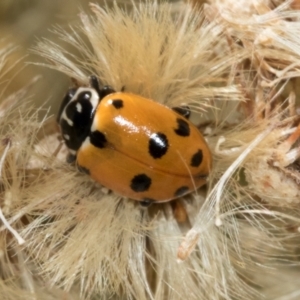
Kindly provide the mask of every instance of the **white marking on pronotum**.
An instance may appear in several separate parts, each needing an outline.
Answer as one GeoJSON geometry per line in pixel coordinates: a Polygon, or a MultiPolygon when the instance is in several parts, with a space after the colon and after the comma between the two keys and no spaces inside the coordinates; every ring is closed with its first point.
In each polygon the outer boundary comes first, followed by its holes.
{"type": "Polygon", "coordinates": [[[70,140],[70,136],[67,134],[65,134],[63,135],[64,139],[69,141],[70,140]]]}
{"type": "Polygon", "coordinates": [[[85,91],[87,91],[91,93],[91,99],[90,97],[89,101],[92,105],[93,109],[96,109],[97,105],[98,107],[99,101],[99,96],[96,90],[95,90],[91,88],[85,88],[85,91]]]}
{"type": "Polygon", "coordinates": [[[76,104],[76,108],[77,112],[81,113],[82,111],[82,106],[79,102],[76,104]]]}
{"type": "Polygon", "coordinates": [[[66,114],[66,110],[64,110],[62,115],[61,119],[64,119],[68,124],[68,125],[72,127],[74,124],[72,120],[68,118],[66,114]]]}
{"type": "MultiPolygon", "coordinates": [[[[82,88],[78,88],[75,94],[67,105],[66,107],[68,107],[68,105],[74,101],[77,101],[78,97],[78,96],[80,93],[89,92],[91,95],[90,99],[86,99],[87,102],[88,100],[91,104],[93,108],[93,111],[98,106],[99,100],[99,96],[95,89],[80,87],[82,88]]],[[[62,114],[61,119],[64,119],[68,124],[68,125],[72,127],[74,124],[74,123],[66,114],[66,108],[65,108],[62,114]]],[[[77,112],[81,113],[82,111],[82,104],[77,102],[76,107],[77,112]]]]}
{"type": "Polygon", "coordinates": [[[75,150],[69,149],[70,154],[72,155],[76,155],[76,151],[75,150]]]}

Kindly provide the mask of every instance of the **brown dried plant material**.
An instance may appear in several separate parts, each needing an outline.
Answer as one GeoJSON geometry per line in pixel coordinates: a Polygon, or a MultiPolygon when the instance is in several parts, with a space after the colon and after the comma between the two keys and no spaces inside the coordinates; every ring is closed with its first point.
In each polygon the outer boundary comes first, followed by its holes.
{"type": "MultiPolygon", "coordinates": [[[[287,239],[281,247],[286,249],[290,247],[288,240],[292,240],[292,249],[296,250],[298,246],[293,239],[293,235],[299,235],[296,230],[289,236],[286,223],[293,227],[299,224],[299,149],[299,94],[298,90],[299,74],[299,14],[289,10],[291,2],[275,3],[269,3],[265,1],[249,1],[240,7],[230,5],[230,1],[219,1],[205,7],[205,14],[211,21],[215,20],[220,26],[220,31],[224,32],[227,40],[227,47],[234,49],[241,47],[248,50],[248,58],[235,66],[234,82],[239,83],[246,100],[240,104],[239,110],[244,116],[245,120],[231,119],[231,125],[221,126],[216,130],[215,154],[218,158],[220,164],[213,170],[218,173],[211,176],[219,180],[207,198],[198,215],[196,221],[179,248],[178,256],[182,259],[186,259],[195,247],[201,242],[203,231],[207,230],[209,222],[227,231],[229,229],[227,221],[230,214],[235,214],[240,218],[248,220],[250,224],[259,220],[271,223],[276,232],[275,237],[279,233],[287,239]],[[260,136],[264,137],[253,147],[260,136]],[[191,235],[197,238],[190,239],[191,235]]],[[[262,252],[256,259],[263,258],[264,265],[269,260],[262,252]]],[[[263,252],[271,257],[273,251],[269,249],[263,252]]],[[[278,240],[270,244],[271,248],[278,246],[278,240]]],[[[262,239],[269,239],[263,236],[263,229],[260,233],[262,239]]],[[[263,243],[260,247],[264,249],[267,244],[263,243]]],[[[247,238],[251,242],[251,233],[247,238]]],[[[243,3],[235,2],[238,6],[243,3]]],[[[241,248],[243,243],[241,239],[241,248]]]]}
{"type": "Polygon", "coordinates": [[[81,14],[82,28],[73,28],[68,32],[58,30],[58,37],[81,52],[81,57],[76,57],[54,41],[45,41],[39,44],[37,52],[49,61],[49,66],[62,72],[82,85],[87,85],[90,74],[97,74],[105,84],[146,96],[170,106],[188,104],[198,116],[197,121],[205,134],[214,155],[214,165],[207,194],[205,188],[181,200],[179,208],[169,203],[158,204],[146,209],[134,201],[120,197],[100,186],[65,162],[66,150],[59,137],[58,129],[54,119],[49,118],[39,121],[26,105],[10,109],[4,104],[1,119],[0,154],[2,167],[0,206],[7,223],[0,227],[0,294],[10,299],[95,299],[257,299],[273,293],[267,287],[272,278],[278,283],[277,273],[289,264],[297,264],[298,231],[300,218],[295,199],[280,194],[280,201],[276,198],[283,183],[294,182],[286,191],[299,193],[295,178],[298,174],[298,94],[294,82],[299,75],[296,28],[300,24],[287,11],[287,6],[280,6],[274,11],[269,2],[255,7],[254,15],[247,19],[242,14],[230,15],[231,3],[224,1],[223,9],[213,4],[205,6],[204,15],[187,5],[182,6],[179,13],[174,13],[173,5],[156,3],[132,4],[132,11],[105,8],[91,4],[91,15],[81,14]],[[280,269],[280,258],[284,258],[286,265],[280,269]],[[260,275],[267,271],[268,283],[260,275]]]}
{"type": "MultiPolygon", "coordinates": [[[[61,290],[57,290],[49,291],[41,281],[35,279],[33,271],[35,268],[34,263],[30,260],[28,255],[23,248],[26,242],[21,233],[23,227],[28,225],[30,218],[26,217],[27,211],[25,207],[29,194],[25,191],[28,191],[41,180],[44,174],[43,169],[36,166],[36,169],[29,170],[28,165],[28,161],[32,158],[40,155],[34,152],[34,145],[39,141],[37,134],[43,125],[43,122],[38,121],[37,113],[29,103],[29,92],[34,84],[37,84],[37,78],[31,78],[26,85],[22,89],[18,90],[16,85],[14,94],[4,98],[4,93],[1,93],[0,114],[0,151],[1,155],[0,162],[0,217],[1,221],[0,230],[0,293],[2,299],[56,299],[66,293],[61,290]]],[[[13,53],[14,47],[8,46],[0,50],[0,76],[6,76],[6,64],[7,60],[13,53]]],[[[7,84],[6,80],[0,81],[0,90],[4,91],[7,84]]],[[[19,71],[19,64],[10,64],[10,70],[19,71]]],[[[76,296],[72,299],[79,299],[76,296]]]]}
{"type": "MultiPolygon", "coordinates": [[[[43,153],[44,175],[42,180],[30,185],[23,206],[30,223],[21,230],[26,243],[25,251],[35,263],[44,281],[52,287],[60,287],[68,293],[79,287],[81,297],[89,298],[100,293],[102,297],[112,296],[143,299],[152,298],[161,299],[166,296],[173,299],[206,297],[207,293],[216,298],[225,293],[229,299],[231,293],[242,293],[244,289],[239,286],[240,280],[230,263],[229,257],[221,255],[225,248],[217,246],[221,237],[219,233],[214,231],[209,253],[214,253],[204,267],[198,254],[189,262],[177,264],[176,251],[183,233],[188,229],[203,199],[204,192],[183,202],[188,214],[188,218],[181,213],[176,220],[171,204],[156,205],[148,210],[139,207],[138,203],[104,192],[84,174],[77,174],[73,167],[49,157],[43,153]],[[223,282],[224,271],[228,276],[227,282],[223,282]]],[[[89,75],[96,74],[106,83],[120,90],[124,85],[127,91],[134,92],[171,106],[187,103],[194,111],[203,111],[212,106],[210,102],[230,100],[234,102],[241,100],[242,96],[238,88],[225,80],[225,74],[229,74],[232,64],[243,57],[244,51],[228,52],[226,59],[216,56],[212,48],[219,45],[220,33],[215,28],[215,24],[204,24],[202,16],[195,15],[187,8],[175,21],[172,5],[148,4],[133,6],[132,14],[115,7],[112,11],[92,4],[93,18],[82,13],[83,31],[92,45],[85,45],[77,30],[73,29],[70,33],[61,32],[59,37],[82,51],[82,59],[76,59],[52,42],[40,43],[38,50],[44,57],[54,62],[54,68],[64,72],[80,84],[87,84],[89,75]]],[[[30,157],[30,166],[42,164],[30,157]]],[[[56,153],[58,145],[53,144],[51,153],[56,153]]]]}
{"type": "MultiPolygon", "coordinates": [[[[299,180],[297,161],[300,153],[297,147],[299,138],[299,116],[296,109],[299,104],[296,88],[298,80],[300,63],[299,58],[297,32],[299,28],[298,22],[287,16],[286,10],[290,7],[285,3],[273,10],[269,7],[263,10],[257,8],[262,6],[262,2],[256,2],[256,13],[243,21],[238,17],[232,18],[229,8],[225,11],[219,11],[219,24],[227,29],[228,37],[231,41],[232,48],[236,40],[246,48],[250,48],[251,54],[248,60],[238,66],[240,74],[235,79],[241,82],[248,99],[242,107],[247,115],[254,118],[253,125],[258,125],[262,122],[272,123],[276,127],[272,133],[271,144],[265,147],[266,151],[264,155],[262,150],[245,164],[246,176],[252,191],[263,199],[284,206],[293,202],[298,202],[299,190],[298,184],[299,180]],[[247,72],[247,79],[241,77],[247,72]],[[283,189],[277,190],[279,185],[283,189]]],[[[207,11],[217,11],[213,4],[207,11]]]]}

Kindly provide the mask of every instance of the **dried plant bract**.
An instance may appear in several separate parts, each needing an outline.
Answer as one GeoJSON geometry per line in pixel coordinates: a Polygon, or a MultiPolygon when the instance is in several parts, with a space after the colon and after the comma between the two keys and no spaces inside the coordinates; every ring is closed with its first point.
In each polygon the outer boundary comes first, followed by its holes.
{"type": "MultiPolygon", "coordinates": [[[[67,152],[54,117],[46,116],[41,120],[36,116],[41,112],[29,107],[30,84],[39,84],[34,79],[26,84],[23,89],[8,97],[0,92],[0,194],[0,294],[3,299],[260,299],[284,299],[298,290],[295,277],[299,275],[298,259],[300,179],[299,148],[300,126],[299,108],[300,44],[300,13],[297,9],[297,1],[222,1],[186,1],[179,4],[151,1],[139,2],[133,1],[125,8],[121,8],[115,3],[111,8],[90,3],[90,10],[79,14],[78,26],[67,29],[55,28],[56,40],[41,40],[33,51],[44,59],[44,65],[70,77],[70,85],[88,86],[91,74],[97,76],[103,84],[112,86],[115,90],[135,93],[171,107],[186,105],[192,109],[192,120],[204,135],[212,152],[214,160],[208,184],[196,192],[172,202],[143,207],[136,201],[125,198],[99,185],[66,161],[67,152]],[[287,288],[283,282],[291,282],[287,288]]],[[[11,49],[5,48],[0,53],[0,76],[5,73],[3,67],[11,49]]]]}

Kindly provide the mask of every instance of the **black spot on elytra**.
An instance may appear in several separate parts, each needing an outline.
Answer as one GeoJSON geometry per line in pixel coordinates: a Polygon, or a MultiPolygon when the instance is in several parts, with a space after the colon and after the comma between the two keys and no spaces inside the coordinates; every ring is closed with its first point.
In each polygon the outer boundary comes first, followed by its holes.
{"type": "Polygon", "coordinates": [[[180,136],[186,137],[190,135],[190,128],[188,122],[187,122],[184,120],[180,118],[177,118],[177,122],[178,128],[174,129],[175,133],[180,136]]]}
{"type": "Polygon", "coordinates": [[[131,182],[130,186],[133,191],[138,192],[143,192],[148,190],[152,182],[150,177],[149,177],[145,174],[138,174],[140,175],[136,175],[131,181],[131,182]]]}
{"type": "Polygon", "coordinates": [[[98,148],[104,148],[107,141],[105,135],[101,132],[97,130],[90,133],[90,140],[91,144],[98,148]]]}
{"type": "Polygon", "coordinates": [[[190,108],[187,106],[182,106],[178,107],[173,107],[172,110],[173,110],[179,114],[187,119],[189,119],[190,115],[191,111],[190,113],[190,108]]]}
{"type": "Polygon", "coordinates": [[[154,199],[148,198],[144,198],[144,199],[140,201],[140,205],[143,207],[148,207],[152,205],[155,201],[154,199]]]}
{"type": "Polygon", "coordinates": [[[117,109],[119,109],[123,107],[123,100],[119,99],[116,99],[112,101],[112,105],[117,109]]]}
{"type": "Polygon", "coordinates": [[[90,175],[90,173],[89,169],[86,168],[82,166],[78,165],[77,167],[80,172],[90,175]]]}
{"type": "Polygon", "coordinates": [[[192,156],[190,165],[193,167],[198,167],[201,163],[203,159],[202,149],[201,151],[200,149],[192,156]]]}
{"type": "Polygon", "coordinates": [[[155,159],[160,158],[164,155],[165,155],[169,147],[168,140],[165,134],[161,133],[157,132],[159,133],[154,133],[150,136],[149,143],[149,152],[151,156],[155,159]]]}
{"type": "Polygon", "coordinates": [[[174,196],[177,197],[183,196],[185,194],[189,191],[189,187],[185,186],[183,186],[179,188],[175,191],[174,196]]]}

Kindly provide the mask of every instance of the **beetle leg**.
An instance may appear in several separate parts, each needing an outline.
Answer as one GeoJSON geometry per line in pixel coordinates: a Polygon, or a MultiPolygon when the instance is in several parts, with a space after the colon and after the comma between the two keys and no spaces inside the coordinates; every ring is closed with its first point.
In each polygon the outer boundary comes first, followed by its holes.
{"type": "Polygon", "coordinates": [[[107,85],[102,87],[99,96],[100,94],[100,100],[104,98],[104,97],[108,95],[116,92],[111,86],[107,85]]]}
{"type": "Polygon", "coordinates": [[[75,162],[76,160],[76,155],[72,154],[69,153],[66,159],[67,163],[70,163],[71,164],[75,162]]]}
{"type": "Polygon", "coordinates": [[[187,211],[186,210],[184,206],[180,200],[177,199],[173,201],[172,200],[171,205],[173,212],[174,217],[178,223],[183,223],[187,221],[188,217],[187,211]]]}
{"type": "Polygon", "coordinates": [[[154,201],[154,200],[147,198],[143,199],[141,202],[140,200],[140,205],[143,207],[149,208],[147,207],[151,206],[154,201]]]}
{"type": "Polygon", "coordinates": [[[191,112],[190,113],[190,108],[187,106],[178,106],[180,107],[176,107],[172,108],[173,110],[187,119],[189,119],[191,112]]]}

